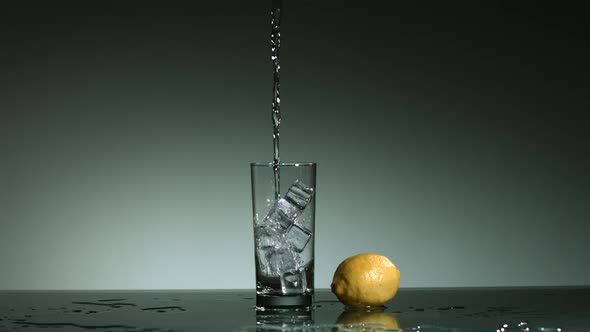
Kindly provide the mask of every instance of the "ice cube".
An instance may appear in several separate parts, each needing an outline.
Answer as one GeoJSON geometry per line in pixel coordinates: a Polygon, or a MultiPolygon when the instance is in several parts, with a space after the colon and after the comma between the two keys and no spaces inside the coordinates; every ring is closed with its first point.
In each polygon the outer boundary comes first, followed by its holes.
{"type": "Polygon", "coordinates": [[[260,269],[263,274],[267,276],[279,276],[289,271],[295,270],[298,268],[297,257],[297,253],[287,248],[283,247],[275,248],[270,247],[262,249],[260,247],[258,250],[260,269]]]}
{"type": "Polygon", "coordinates": [[[263,223],[270,224],[279,224],[282,228],[286,229],[296,222],[297,219],[311,201],[313,194],[313,188],[306,186],[303,182],[296,180],[286,193],[285,196],[277,200],[265,218],[263,223]]]}
{"type": "Polygon", "coordinates": [[[274,247],[281,242],[281,233],[276,229],[270,226],[261,225],[255,227],[254,232],[256,241],[256,248],[274,247]]]}
{"type": "Polygon", "coordinates": [[[312,235],[310,231],[297,224],[292,224],[290,228],[286,231],[285,236],[289,244],[293,246],[293,249],[297,252],[301,252],[305,247],[309,241],[312,235]]]}
{"type": "Polygon", "coordinates": [[[283,234],[273,227],[261,225],[254,227],[256,256],[258,261],[258,265],[260,270],[263,275],[270,276],[277,273],[277,268],[272,264],[275,264],[272,258],[272,253],[279,247],[284,246],[283,234]]]}
{"type": "Polygon", "coordinates": [[[307,282],[305,270],[304,268],[293,271],[290,271],[282,274],[280,278],[281,282],[281,290],[283,294],[300,294],[304,292],[307,288],[307,282]]]}
{"type": "Polygon", "coordinates": [[[269,253],[272,249],[271,247],[267,247],[265,248],[256,248],[256,253],[257,265],[259,270],[262,275],[267,276],[272,276],[272,271],[269,260],[269,253]]]}
{"type": "Polygon", "coordinates": [[[312,240],[314,239],[310,239],[310,240],[307,244],[302,251],[297,253],[298,257],[298,266],[301,267],[309,267],[310,264],[313,260],[313,245],[311,245],[312,240]]]}
{"type": "Polygon", "coordinates": [[[284,198],[280,198],[271,209],[264,222],[267,223],[274,223],[280,225],[283,229],[287,229],[297,218],[299,216],[300,212],[299,208],[295,205],[292,204],[284,198]]]}
{"type": "Polygon", "coordinates": [[[291,203],[297,206],[300,210],[304,210],[306,206],[310,203],[313,193],[313,188],[309,187],[302,182],[297,179],[285,195],[285,199],[291,203]]]}
{"type": "Polygon", "coordinates": [[[279,276],[289,271],[296,270],[297,268],[297,254],[288,248],[280,247],[282,248],[276,248],[269,252],[269,256],[268,260],[270,266],[271,274],[279,276]]]}

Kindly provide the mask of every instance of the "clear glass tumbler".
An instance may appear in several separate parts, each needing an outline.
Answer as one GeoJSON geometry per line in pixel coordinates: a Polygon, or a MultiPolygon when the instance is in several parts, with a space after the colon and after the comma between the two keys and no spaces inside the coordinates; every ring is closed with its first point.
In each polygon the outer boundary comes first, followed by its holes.
{"type": "Polygon", "coordinates": [[[281,163],[279,168],[280,180],[278,199],[276,194],[274,170],[271,163],[251,163],[251,171],[255,256],[257,308],[268,308],[310,307],[313,301],[314,285],[314,254],[316,179],[316,164],[307,162],[301,163],[281,163]]]}

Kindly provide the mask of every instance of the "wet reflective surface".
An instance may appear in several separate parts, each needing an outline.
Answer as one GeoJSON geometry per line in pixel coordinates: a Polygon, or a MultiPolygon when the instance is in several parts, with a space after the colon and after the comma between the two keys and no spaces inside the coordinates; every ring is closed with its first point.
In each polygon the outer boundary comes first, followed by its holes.
{"type": "Polygon", "coordinates": [[[383,308],[369,309],[347,309],[327,290],[317,290],[313,308],[308,310],[271,312],[255,311],[255,290],[189,291],[0,291],[0,331],[114,331],[343,331],[396,331],[451,332],[572,331],[590,331],[590,287],[562,288],[469,288],[447,289],[400,289],[396,297],[383,308]]]}

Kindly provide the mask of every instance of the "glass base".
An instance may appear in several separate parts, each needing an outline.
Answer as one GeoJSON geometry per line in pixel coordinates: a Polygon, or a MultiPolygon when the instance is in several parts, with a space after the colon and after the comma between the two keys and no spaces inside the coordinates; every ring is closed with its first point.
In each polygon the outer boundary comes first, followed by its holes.
{"type": "Polygon", "coordinates": [[[313,295],[311,294],[280,295],[257,294],[256,301],[256,307],[260,309],[275,309],[286,308],[307,307],[311,307],[313,300],[313,295]]]}

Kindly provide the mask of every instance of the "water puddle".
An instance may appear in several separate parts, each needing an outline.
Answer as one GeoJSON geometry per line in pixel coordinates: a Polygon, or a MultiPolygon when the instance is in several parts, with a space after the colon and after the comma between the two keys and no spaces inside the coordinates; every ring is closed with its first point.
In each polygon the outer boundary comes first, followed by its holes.
{"type": "Polygon", "coordinates": [[[480,328],[476,329],[472,328],[458,328],[447,326],[425,325],[421,325],[408,329],[399,330],[402,332],[410,331],[415,332],[566,332],[558,327],[538,327],[532,326],[524,322],[519,322],[517,323],[508,323],[500,324],[500,326],[492,328],[480,328]]]}
{"type": "Polygon", "coordinates": [[[322,308],[325,305],[334,306],[341,303],[337,300],[328,300],[324,301],[317,301],[313,302],[312,307],[312,309],[322,308]]]}
{"type": "Polygon", "coordinates": [[[23,326],[28,326],[51,327],[75,327],[85,329],[116,329],[135,330],[138,328],[130,326],[122,325],[86,325],[74,323],[59,322],[55,323],[44,323],[27,321],[19,320],[15,320],[14,323],[23,326]]]}
{"type": "Polygon", "coordinates": [[[140,310],[145,311],[153,311],[161,313],[174,312],[179,312],[177,311],[183,312],[188,311],[184,308],[179,306],[164,306],[160,307],[151,307],[143,308],[140,310]]]}
{"type": "Polygon", "coordinates": [[[465,307],[463,306],[451,306],[447,307],[440,307],[436,309],[442,311],[452,310],[461,309],[465,309],[465,307]]]}
{"type": "Polygon", "coordinates": [[[337,300],[325,300],[321,301],[314,301],[313,304],[327,303],[332,304],[336,304],[341,303],[337,300]]]}
{"type": "Polygon", "coordinates": [[[557,327],[534,327],[530,326],[524,322],[509,324],[502,324],[498,327],[490,328],[459,328],[450,326],[422,325],[406,328],[388,328],[385,323],[373,322],[365,322],[367,323],[349,324],[326,324],[316,325],[294,326],[264,325],[242,327],[236,332],[254,332],[263,331],[268,332],[272,331],[293,332],[567,332],[557,327]]]}
{"type": "Polygon", "coordinates": [[[150,316],[169,313],[179,313],[188,311],[185,307],[169,304],[178,304],[180,299],[176,298],[167,300],[161,300],[148,306],[144,305],[140,306],[124,298],[100,298],[102,299],[73,301],[71,306],[53,306],[36,308],[29,306],[20,311],[20,315],[15,314],[15,308],[6,308],[5,314],[0,316],[0,331],[11,331],[47,329],[86,330],[102,330],[106,332],[163,332],[174,331],[169,329],[138,327],[134,321],[122,321],[111,314],[117,311],[122,310],[131,315],[137,315],[145,312],[141,325],[150,321],[146,314],[150,316]],[[102,319],[98,321],[91,316],[101,314],[102,319]]]}
{"type": "MultiPolygon", "coordinates": [[[[109,303],[89,302],[72,302],[73,304],[84,305],[90,305],[107,307],[114,308],[121,308],[127,306],[137,306],[136,304],[132,303],[121,302],[109,303]]],[[[66,308],[61,307],[64,309],[66,308]]]]}

